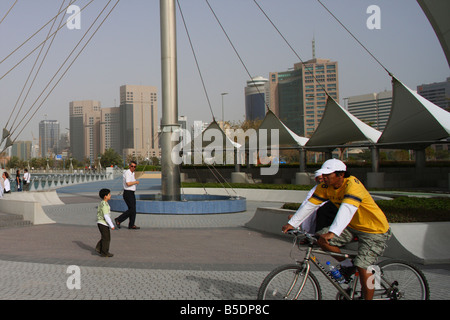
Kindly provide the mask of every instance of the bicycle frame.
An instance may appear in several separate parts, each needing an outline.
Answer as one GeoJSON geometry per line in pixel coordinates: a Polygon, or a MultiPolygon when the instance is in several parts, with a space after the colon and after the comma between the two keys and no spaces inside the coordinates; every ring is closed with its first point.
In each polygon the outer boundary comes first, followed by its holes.
{"type": "Polygon", "coordinates": [[[329,274],[325,268],[314,254],[322,254],[331,256],[335,257],[352,258],[356,256],[345,253],[337,253],[326,251],[321,250],[323,249],[313,249],[313,245],[309,245],[303,261],[303,271],[305,274],[305,276],[297,294],[295,298],[297,299],[303,289],[304,285],[306,281],[311,268],[310,263],[317,267],[321,272],[332,284],[348,301],[353,299],[357,283],[358,283],[358,275],[356,272],[354,280],[350,282],[351,286],[351,295],[329,274]]]}
{"type": "MultiPolygon", "coordinates": [[[[322,291],[319,280],[311,271],[311,265],[315,266],[333,286],[338,292],[335,299],[341,300],[345,299],[350,300],[363,298],[363,292],[357,290],[359,275],[357,271],[351,279],[342,284],[335,279],[321,263],[316,255],[322,255],[345,259],[354,259],[357,255],[356,251],[349,253],[345,252],[341,253],[326,251],[317,246],[317,236],[298,230],[291,230],[287,232],[295,236],[293,248],[297,247],[300,251],[305,252],[295,259],[291,250],[291,258],[296,262],[295,267],[291,264],[280,266],[267,275],[259,288],[258,299],[293,299],[297,300],[308,285],[308,291],[303,298],[320,299],[322,291]]],[[[396,300],[400,299],[411,300],[429,300],[430,292],[428,283],[422,271],[409,262],[397,259],[386,259],[366,270],[371,272],[373,277],[367,285],[373,284],[374,296],[381,300],[396,300]]]]}

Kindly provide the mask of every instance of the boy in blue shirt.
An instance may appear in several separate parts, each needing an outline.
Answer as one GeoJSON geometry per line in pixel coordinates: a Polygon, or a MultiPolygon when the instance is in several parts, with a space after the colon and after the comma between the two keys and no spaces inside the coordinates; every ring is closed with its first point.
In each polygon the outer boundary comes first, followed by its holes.
{"type": "Polygon", "coordinates": [[[98,206],[97,217],[97,225],[99,229],[101,236],[100,240],[96,246],[96,251],[103,257],[112,257],[114,254],[109,253],[110,239],[110,229],[114,230],[115,228],[110,215],[110,207],[108,202],[111,198],[111,194],[109,189],[102,189],[99,191],[99,195],[102,200],[98,206]]]}

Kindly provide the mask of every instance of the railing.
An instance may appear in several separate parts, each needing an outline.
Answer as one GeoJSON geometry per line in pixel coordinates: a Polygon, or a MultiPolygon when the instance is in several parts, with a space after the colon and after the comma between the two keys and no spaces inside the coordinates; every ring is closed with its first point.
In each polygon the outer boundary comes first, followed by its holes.
{"type": "MultiPolygon", "coordinates": [[[[108,171],[104,171],[96,173],[92,172],[82,173],[74,173],[42,174],[32,174],[31,178],[30,187],[28,191],[42,191],[83,183],[106,180],[113,180],[116,172],[107,170],[108,171]]],[[[17,191],[17,185],[14,178],[13,180],[11,176],[9,177],[12,192],[17,191]]],[[[23,189],[23,177],[21,177],[22,181],[21,186],[22,191],[23,189]]]]}

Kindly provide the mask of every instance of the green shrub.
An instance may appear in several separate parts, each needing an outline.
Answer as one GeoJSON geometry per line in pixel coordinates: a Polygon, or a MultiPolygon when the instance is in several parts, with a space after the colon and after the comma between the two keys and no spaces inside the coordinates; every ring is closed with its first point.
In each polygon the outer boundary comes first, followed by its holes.
{"type": "Polygon", "coordinates": [[[450,198],[430,198],[408,197],[399,197],[392,200],[380,200],[376,201],[387,217],[390,222],[427,222],[450,221],[450,198]]]}

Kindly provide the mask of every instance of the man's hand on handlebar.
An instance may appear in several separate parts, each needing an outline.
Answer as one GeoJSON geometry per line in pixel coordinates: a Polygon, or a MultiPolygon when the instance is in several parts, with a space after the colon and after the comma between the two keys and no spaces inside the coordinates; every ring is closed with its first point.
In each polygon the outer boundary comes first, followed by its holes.
{"type": "Polygon", "coordinates": [[[294,229],[294,227],[292,225],[288,224],[284,225],[282,228],[282,232],[285,233],[286,233],[290,230],[294,229]]]}

